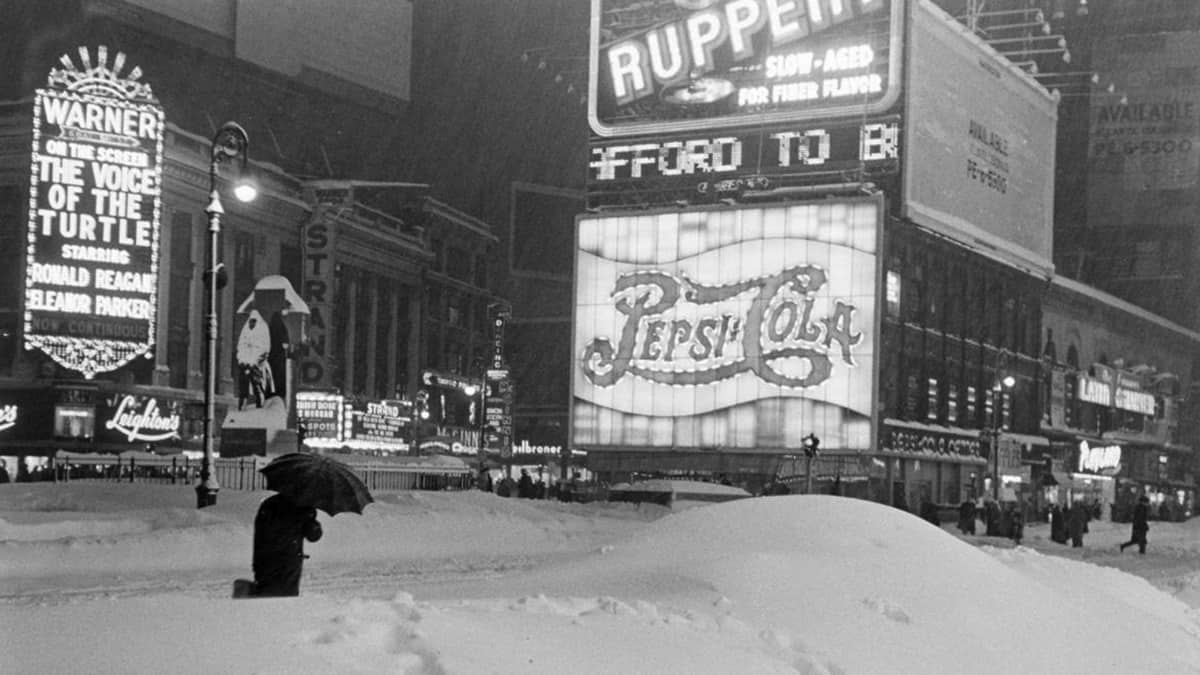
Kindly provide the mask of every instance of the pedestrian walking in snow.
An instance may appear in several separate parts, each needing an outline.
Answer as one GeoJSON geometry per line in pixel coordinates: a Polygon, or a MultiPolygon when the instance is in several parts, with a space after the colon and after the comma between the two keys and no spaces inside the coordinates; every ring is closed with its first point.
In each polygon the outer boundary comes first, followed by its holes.
{"type": "Polygon", "coordinates": [[[976,531],[976,513],[977,509],[975,504],[971,499],[966,499],[959,505],[959,512],[958,527],[963,534],[975,535],[976,531]]]}
{"type": "Polygon", "coordinates": [[[1016,545],[1020,545],[1023,537],[1024,529],[1024,514],[1019,504],[1010,507],[1009,521],[1010,523],[1010,536],[1016,545]]]}
{"type": "Polygon", "coordinates": [[[533,480],[526,469],[521,469],[521,475],[517,482],[517,496],[521,498],[531,499],[535,497],[533,480]]]}
{"type": "Polygon", "coordinates": [[[984,520],[987,536],[1002,536],[1002,513],[998,503],[994,500],[990,498],[985,500],[984,509],[984,520]]]}
{"type": "Polygon", "coordinates": [[[317,542],[322,536],[322,528],[316,518],[316,509],[297,506],[287,495],[276,494],[263,501],[256,515],[254,526],[253,568],[255,579],[254,595],[262,597],[298,596],[304,556],[303,541],[317,542]]]}
{"type": "Polygon", "coordinates": [[[919,508],[919,514],[921,518],[926,520],[938,528],[941,525],[937,507],[927,496],[923,496],[919,508]]]}
{"type": "Polygon", "coordinates": [[[1065,515],[1061,507],[1056,503],[1050,507],[1050,524],[1051,540],[1057,543],[1065,544],[1067,540],[1067,532],[1065,515]]]}
{"type": "Polygon", "coordinates": [[[1143,495],[1139,499],[1133,513],[1131,540],[1119,545],[1122,552],[1129,546],[1137,544],[1140,554],[1145,554],[1147,545],[1147,535],[1149,527],[1148,523],[1149,509],[1149,500],[1147,496],[1143,495]]]}
{"type": "Polygon", "coordinates": [[[1068,510],[1066,519],[1067,531],[1072,543],[1072,547],[1081,547],[1083,544],[1083,536],[1087,531],[1087,523],[1089,519],[1088,507],[1081,501],[1076,501],[1068,510]]]}

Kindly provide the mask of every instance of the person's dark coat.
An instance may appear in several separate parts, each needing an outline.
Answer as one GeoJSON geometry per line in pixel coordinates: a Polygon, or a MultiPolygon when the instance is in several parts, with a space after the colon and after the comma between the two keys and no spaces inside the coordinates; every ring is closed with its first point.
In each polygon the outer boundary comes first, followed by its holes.
{"type": "Polygon", "coordinates": [[[1009,523],[1010,521],[1009,534],[1010,537],[1018,546],[1021,542],[1023,537],[1025,524],[1024,521],[1024,515],[1019,504],[1012,508],[1009,515],[1009,523]]]}
{"type": "Polygon", "coordinates": [[[1149,527],[1148,521],[1149,511],[1148,503],[1144,501],[1139,501],[1134,510],[1132,522],[1132,531],[1136,533],[1140,532],[1144,534],[1148,531],[1149,527]]]}
{"type": "Polygon", "coordinates": [[[927,499],[921,501],[919,513],[920,517],[926,520],[937,527],[941,526],[940,518],[938,514],[937,506],[932,502],[927,499]]]}
{"type": "Polygon", "coordinates": [[[1147,535],[1149,528],[1148,520],[1149,516],[1149,506],[1147,498],[1142,497],[1136,505],[1133,514],[1131,540],[1120,545],[1122,552],[1127,546],[1138,545],[1140,553],[1144,554],[1147,546],[1147,535]]]}
{"type": "Polygon", "coordinates": [[[506,498],[511,496],[514,488],[514,482],[511,477],[506,476],[496,483],[496,494],[500,497],[506,498]]]}
{"type": "Polygon", "coordinates": [[[1053,504],[1050,510],[1050,526],[1051,540],[1061,544],[1065,544],[1067,540],[1066,518],[1061,507],[1057,504],[1053,504]]]}
{"type": "Polygon", "coordinates": [[[994,501],[989,499],[985,502],[984,511],[984,519],[987,536],[1002,536],[1002,514],[999,505],[994,501]]]}
{"type": "Polygon", "coordinates": [[[298,596],[304,555],[303,550],[303,539],[314,543],[322,537],[322,529],[316,518],[315,509],[297,506],[290,498],[282,494],[276,494],[263,501],[256,515],[254,530],[253,568],[255,579],[255,596],[298,596]]]}
{"type": "Polygon", "coordinates": [[[526,471],[523,469],[521,475],[517,482],[517,496],[520,498],[527,498],[531,499],[535,497],[534,490],[534,485],[532,479],[526,471]]]}
{"type": "Polygon", "coordinates": [[[1067,532],[1071,540],[1073,547],[1082,547],[1083,535],[1087,530],[1087,523],[1089,519],[1088,507],[1081,502],[1076,502],[1068,509],[1066,518],[1067,532]]]}
{"type": "Polygon", "coordinates": [[[974,535],[976,531],[976,516],[977,508],[974,502],[968,499],[963,501],[959,507],[958,529],[965,534],[970,534],[974,535]]]}

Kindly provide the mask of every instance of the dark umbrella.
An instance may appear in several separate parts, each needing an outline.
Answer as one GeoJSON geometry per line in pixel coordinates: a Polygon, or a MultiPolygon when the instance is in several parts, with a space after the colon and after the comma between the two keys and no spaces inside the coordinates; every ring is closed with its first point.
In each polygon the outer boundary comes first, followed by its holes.
{"type": "Polygon", "coordinates": [[[374,501],[367,487],[348,465],[321,455],[306,453],[289,453],[278,457],[259,471],[266,476],[268,489],[287,495],[298,505],[320,509],[331,516],[347,511],[361,514],[366,505],[374,501]]]}

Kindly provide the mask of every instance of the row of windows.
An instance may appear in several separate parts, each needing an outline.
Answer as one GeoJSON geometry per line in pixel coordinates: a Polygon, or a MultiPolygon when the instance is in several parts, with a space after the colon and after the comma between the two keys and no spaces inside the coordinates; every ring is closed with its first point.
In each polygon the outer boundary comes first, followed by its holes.
{"type": "Polygon", "coordinates": [[[943,248],[913,243],[898,243],[888,259],[886,274],[886,306],[888,315],[903,322],[921,326],[951,336],[962,337],[1020,354],[1035,355],[1039,346],[1040,298],[1028,285],[1014,280],[1004,280],[988,269],[968,264],[966,259],[943,248]]]}

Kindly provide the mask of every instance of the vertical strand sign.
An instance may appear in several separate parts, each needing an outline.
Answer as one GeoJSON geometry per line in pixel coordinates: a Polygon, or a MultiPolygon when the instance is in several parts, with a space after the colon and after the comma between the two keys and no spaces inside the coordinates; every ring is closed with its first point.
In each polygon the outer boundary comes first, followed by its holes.
{"type": "Polygon", "coordinates": [[[78,49],[78,65],[68,54],[60,57],[61,67],[51,70],[46,88],[37,90],[34,108],[24,314],[25,349],[40,349],[64,367],[81,372],[87,378],[120,367],[153,347],[156,324],[164,115],[148,84],[139,81],[142,71],[136,66],[122,77],[126,55],[117,52],[110,66],[108,48],[99,46],[94,61],[86,46],[78,49]]]}

